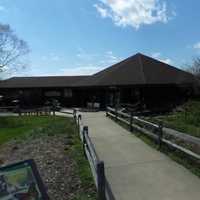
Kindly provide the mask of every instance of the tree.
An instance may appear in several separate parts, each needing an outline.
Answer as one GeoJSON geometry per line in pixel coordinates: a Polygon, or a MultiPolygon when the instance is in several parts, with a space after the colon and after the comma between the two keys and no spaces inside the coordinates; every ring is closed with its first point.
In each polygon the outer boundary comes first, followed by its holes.
{"type": "Polygon", "coordinates": [[[188,65],[186,65],[186,70],[191,73],[195,75],[196,77],[200,79],[200,57],[196,57],[195,59],[194,57],[192,64],[188,65]]]}
{"type": "Polygon", "coordinates": [[[8,24],[1,24],[0,22],[0,73],[5,71],[16,70],[20,68],[24,68],[25,66],[25,62],[24,57],[29,51],[29,49],[27,43],[23,40],[17,37],[17,36],[8,24]]]}

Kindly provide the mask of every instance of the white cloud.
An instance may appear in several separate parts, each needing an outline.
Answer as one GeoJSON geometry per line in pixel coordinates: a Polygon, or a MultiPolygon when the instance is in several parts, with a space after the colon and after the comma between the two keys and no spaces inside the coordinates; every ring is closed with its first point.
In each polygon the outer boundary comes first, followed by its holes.
{"type": "Polygon", "coordinates": [[[97,66],[90,64],[89,65],[80,67],[68,68],[62,68],[61,71],[62,75],[70,76],[77,75],[91,75],[100,71],[101,70],[103,69],[99,66],[97,66]]]}
{"type": "Polygon", "coordinates": [[[168,64],[172,64],[172,60],[168,58],[164,59],[159,59],[160,61],[165,63],[168,64]]]}
{"type": "Polygon", "coordinates": [[[80,62],[83,63],[95,63],[99,65],[99,64],[103,64],[109,66],[111,64],[113,64],[119,61],[120,59],[121,61],[121,58],[115,55],[114,54],[112,51],[108,51],[102,54],[90,53],[87,52],[83,49],[79,48],[78,51],[77,55],[76,55],[80,62]]]}
{"type": "Polygon", "coordinates": [[[192,46],[194,47],[192,48],[196,49],[200,49],[200,42],[198,42],[192,46]]]}
{"type": "Polygon", "coordinates": [[[80,48],[78,49],[78,53],[76,54],[77,58],[83,60],[87,60],[88,61],[93,59],[98,56],[98,54],[90,53],[86,52],[84,49],[80,48]]]}
{"type": "Polygon", "coordinates": [[[156,53],[152,53],[151,56],[156,59],[167,64],[172,64],[173,63],[171,59],[169,58],[163,58],[161,53],[159,52],[154,52],[156,53]]]}
{"type": "Polygon", "coordinates": [[[161,53],[159,52],[154,52],[156,53],[152,53],[152,57],[155,58],[157,58],[161,56],[161,53]]]}
{"type": "MultiPolygon", "coordinates": [[[[112,19],[117,26],[123,26],[121,27],[131,26],[137,29],[142,25],[147,24],[152,24],[158,22],[167,23],[170,18],[168,15],[167,5],[165,1],[163,0],[97,0],[100,1],[96,4],[94,6],[99,13],[104,18],[108,17],[112,19]]],[[[174,13],[173,16],[175,16],[174,13]]]]}
{"type": "Polygon", "coordinates": [[[108,10],[104,8],[103,8],[97,4],[94,5],[94,6],[103,18],[105,18],[109,16],[108,10]]]}
{"type": "MultiPolygon", "coordinates": [[[[31,76],[53,76],[58,75],[56,76],[63,75],[69,76],[76,75],[91,75],[100,71],[120,61],[121,57],[116,56],[112,51],[106,51],[103,53],[99,53],[89,52],[81,48],[78,48],[77,53],[75,56],[75,62],[69,63],[65,67],[64,62],[56,62],[57,70],[53,69],[49,71],[47,68],[48,66],[49,61],[54,64],[56,63],[52,61],[64,61],[64,58],[60,55],[58,56],[53,52],[46,55],[41,56],[41,59],[46,69],[41,70],[41,68],[35,67],[32,66],[30,70],[26,73],[26,75],[31,76]]],[[[17,72],[16,75],[21,75],[21,74],[17,72]]],[[[34,64],[34,66],[37,65],[38,67],[38,64],[34,64]]]]}
{"type": "Polygon", "coordinates": [[[76,55],[78,59],[76,64],[72,65],[75,67],[71,68],[67,68],[69,67],[63,68],[61,69],[61,73],[65,75],[91,75],[100,71],[120,61],[121,59],[121,57],[116,57],[112,51],[108,51],[102,54],[90,53],[87,52],[83,49],[78,48],[78,54],[76,55]]]}
{"type": "Polygon", "coordinates": [[[119,57],[115,56],[113,52],[111,51],[107,51],[105,54],[105,60],[104,61],[108,64],[113,64],[118,62],[122,59],[119,57]]]}

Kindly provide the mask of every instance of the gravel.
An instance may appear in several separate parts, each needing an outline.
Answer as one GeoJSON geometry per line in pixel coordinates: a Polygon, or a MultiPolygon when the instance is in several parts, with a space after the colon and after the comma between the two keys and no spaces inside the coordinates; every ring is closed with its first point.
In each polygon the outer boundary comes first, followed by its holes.
{"type": "Polygon", "coordinates": [[[63,135],[58,135],[54,136],[45,136],[38,138],[30,138],[23,141],[18,141],[14,140],[8,143],[1,146],[0,151],[0,166],[1,166],[29,159],[34,159],[38,168],[39,172],[46,187],[49,195],[50,199],[55,200],[70,200],[74,198],[78,193],[83,192],[81,186],[81,182],[75,170],[75,163],[71,157],[68,154],[69,145],[71,145],[69,138],[63,135]]]}

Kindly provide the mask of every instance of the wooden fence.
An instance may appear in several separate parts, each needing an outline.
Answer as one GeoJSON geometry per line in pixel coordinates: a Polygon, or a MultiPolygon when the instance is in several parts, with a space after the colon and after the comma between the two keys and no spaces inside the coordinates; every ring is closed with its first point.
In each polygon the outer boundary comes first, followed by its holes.
{"type": "Polygon", "coordinates": [[[5,112],[5,113],[10,111],[16,113],[20,116],[25,115],[29,116],[36,115],[36,116],[43,115],[51,115],[51,114],[55,115],[55,109],[52,109],[54,108],[48,106],[42,107],[32,108],[28,108],[24,109],[17,106],[8,106],[6,107],[0,107],[0,112],[5,112]]]}
{"type": "Polygon", "coordinates": [[[30,116],[34,116],[34,115],[36,116],[47,115],[45,116],[50,115],[55,115],[55,110],[51,110],[53,109],[50,107],[41,107],[37,108],[23,109],[20,109],[22,108],[17,109],[17,111],[19,115],[19,116],[23,115],[27,116],[26,115],[30,116]]]}
{"type": "Polygon", "coordinates": [[[107,107],[106,114],[106,116],[110,116],[115,119],[113,120],[119,121],[129,126],[131,132],[134,130],[146,135],[151,138],[158,144],[159,148],[164,144],[170,147],[178,150],[181,152],[182,152],[193,159],[200,161],[200,155],[197,154],[188,149],[185,148],[177,144],[176,144],[169,140],[164,137],[163,125],[160,121],[160,124],[155,124],[139,118],[135,116],[132,115],[134,114],[129,114],[118,111],[116,108],[107,107]]]}
{"type": "Polygon", "coordinates": [[[77,123],[79,135],[81,140],[83,144],[83,147],[84,153],[89,162],[92,173],[97,190],[99,200],[115,200],[109,184],[107,180],[105,175],[105,171],[104,162],[100,160],[97,154],[94,146],[89,135],[89,131],[88,127],[83,125],[82,116],[81,114],[77,114],[77,112],[75,109],[73,114],[75,122],[77,123]]]}

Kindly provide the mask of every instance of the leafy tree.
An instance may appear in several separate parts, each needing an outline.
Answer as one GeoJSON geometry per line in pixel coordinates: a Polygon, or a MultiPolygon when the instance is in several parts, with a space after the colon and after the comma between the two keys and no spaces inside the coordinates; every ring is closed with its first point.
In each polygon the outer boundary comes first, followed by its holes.
{"type": "Polygon", "coordinates": [[[8,24],[1,24],[0,22],[0,73],[2,72],[22,69],[25,67],[25,63],[24,56],[29,52],[29,48],[26,42],[23,40],[17,37],[17,36],[8,24]]]}

